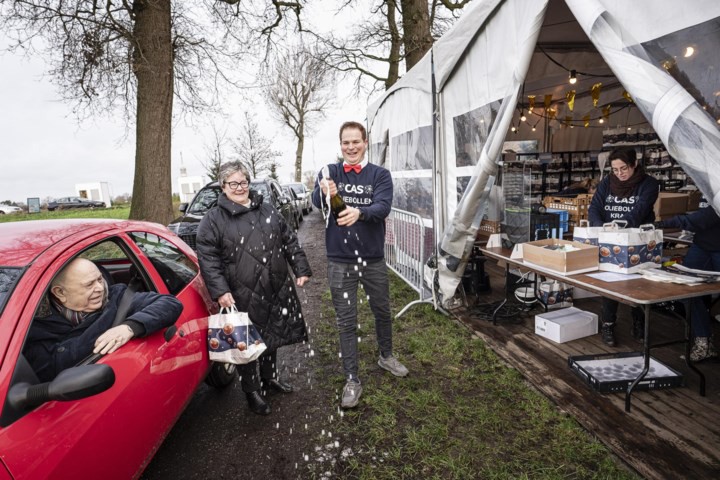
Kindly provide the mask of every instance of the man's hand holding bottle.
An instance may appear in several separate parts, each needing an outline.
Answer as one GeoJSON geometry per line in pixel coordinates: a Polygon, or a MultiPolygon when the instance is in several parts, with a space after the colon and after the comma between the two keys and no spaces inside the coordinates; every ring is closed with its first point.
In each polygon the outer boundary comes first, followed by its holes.
{"type": "Polygon", "coordinates": [[[359,209],[347,206],[342,198],[339,194],[336,184],[332,179],[328,178],[320,183],[321,188],[324,196],[326,196],[329,191],[331,197],[330,204],[331,211],[335,219],[338,226],[349,227],[358,221],[361,213],[359,209]]]}

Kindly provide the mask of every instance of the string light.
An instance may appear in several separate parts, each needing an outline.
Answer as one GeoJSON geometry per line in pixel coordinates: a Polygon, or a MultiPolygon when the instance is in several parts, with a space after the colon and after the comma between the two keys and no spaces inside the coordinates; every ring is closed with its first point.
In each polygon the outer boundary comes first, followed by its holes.
{"type": "Polygon", "coordinates": [[[574,85],[577,81],[577,74],[576,70],[572,69],[574,70],[570,70],[569,79],[569,83],[574,85]]]}
{"type": "Polygon", "coordinates": [[[527,118],[523,111],[521,109],[521,112],[520,121],[524,122],[528,119],[527,118]]]}

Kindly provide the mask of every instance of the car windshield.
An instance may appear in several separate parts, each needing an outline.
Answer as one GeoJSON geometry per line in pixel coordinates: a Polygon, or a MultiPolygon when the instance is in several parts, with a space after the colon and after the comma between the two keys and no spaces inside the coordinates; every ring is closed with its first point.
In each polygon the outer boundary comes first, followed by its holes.
{"type": "Polygon", "coordinates": [[[199,214],[204,214],[217,203],[220,191],[219,188],[203,188],[196,196],[188,210],[188,213],[199,214]]]}
{"type": "Polygon", "coordinates": [[[301,194],[305,193],[304,190],[304,186],[301,184],[291,184],[290,187],[294,190],[296,194],[301,194]]]}
{"type": "Polygon", "coordinates": [[[0,267],[0,314],[1,314],[7,301],[15,286],[20,278],[23,270],[19,268],[0,267]]]}
{"type": "Polygon", "coordinates": [[[264,183],[251,183],[251,184],[250,188],[258,193],[263,196],[263,202],[266,203],[270,203],[270,197],[268,188],[266,184],[264,183]]]}

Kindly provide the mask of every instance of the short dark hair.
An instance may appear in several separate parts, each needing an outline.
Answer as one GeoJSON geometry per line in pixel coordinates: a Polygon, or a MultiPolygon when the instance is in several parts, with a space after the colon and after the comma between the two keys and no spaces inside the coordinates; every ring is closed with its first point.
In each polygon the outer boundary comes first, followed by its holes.
{"type": "Polygon", "coordinates": [[[637,165],[637,155],[636,150],[632,147],[621,147],[615,149],[611,151],[608,158],[610,162],[616,159],[620,160],[630,167],[635,168],[637,165]]]}
{"type": "Polygon", "coordinates": [[[365,127],[361,123],[353,121],[344,122],[340,128],[339,138],[342,143],[342,134],[345,129],[355,129],[360,130],[363,141],[367,141],[367,136],[365,127]]]}

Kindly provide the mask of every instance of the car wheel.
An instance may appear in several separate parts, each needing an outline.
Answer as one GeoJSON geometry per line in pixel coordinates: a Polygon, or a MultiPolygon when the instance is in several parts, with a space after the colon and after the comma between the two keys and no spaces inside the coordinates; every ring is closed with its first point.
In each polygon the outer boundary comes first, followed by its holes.
{"type": "Polygon", "coordinates": [[[309,213],[309,209],[307,208],[303,208],[302,211],[303,214],[305,215],[309,213]]]}
{"type": "Polygon", "coordinates": [[[304,216],[301,210],[298,215],[299,221],[299,222],[303,222],[304,218],[304,216]]]}
{"type": "Polygon", "coordinates": [[[4,215],[6,213],[4,211],[0,210],[0,215],[4,215]]]}
{"type": "Polygon", "coordinates": [[[211,369],[204,381],[209,385],[215,388],[225,388],[232,384],[237,374],[237,370],[236,365],[216,362],[212,362],[211,369]]]}

